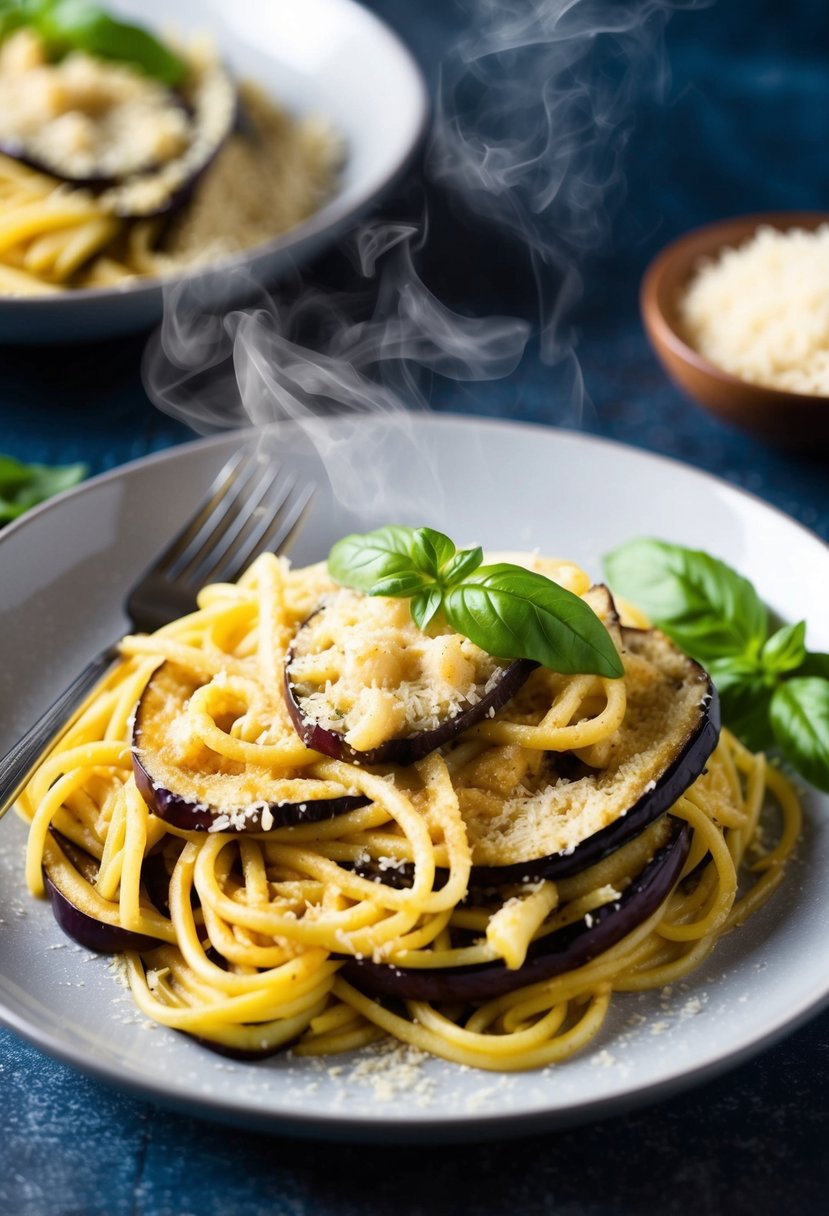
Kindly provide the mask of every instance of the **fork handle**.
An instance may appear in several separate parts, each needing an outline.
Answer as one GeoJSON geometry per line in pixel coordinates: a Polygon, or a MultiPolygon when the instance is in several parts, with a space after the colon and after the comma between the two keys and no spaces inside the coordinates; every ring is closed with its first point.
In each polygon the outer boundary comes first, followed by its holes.
{"type": "Polygon", "coordinates": [[[0,819],[17,799],[41,760],[67,732],[77,718],[86,698],[112,665],[118,654],[116,647],[111,646],[92,659],[67,688],[29,729],[23,737],[0,761],[0,819]]]}

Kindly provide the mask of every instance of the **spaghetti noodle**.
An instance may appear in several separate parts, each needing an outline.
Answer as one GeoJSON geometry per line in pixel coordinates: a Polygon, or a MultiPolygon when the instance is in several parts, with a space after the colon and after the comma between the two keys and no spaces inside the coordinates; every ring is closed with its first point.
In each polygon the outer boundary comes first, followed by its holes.
{"type": "MultiPolygon", "coordinates": [[[[228,1053],[256,1057],[290,1045],[298,1057],[348,1051],[385,1035],[457,1063],[498,1071],[529,1069],[567,1059],[597,1036],[614,993],[663,988],[698,967],[723,936],[755,911],[777,887],[800,830],[799,804],[786,778],[724,730],[703,772],[660,817],[618,847],[568,876],[513,878],[492,888],[492,866],[480,870],[465,816],[471,788],[505,802],[549,749],[559,746],[562,764],[610,763],[597,748],[618,737],[632,659],[620,690],[604,694],[598,677],[559,678],[552,703],[519,713],[511,701],[488,722],[406,769],[333,760],[303,746],[284,706],[283,665],[295,632],[331,588],[323,565],[293,571],[285,560],[266,554],[234,585],[214,585],[201,592],[198,611],[150,635],[124,638],[120,662],[22,795],[18,808],[30,823],[26,881],[35,896],[48,889],[123,951],[134,1000],[146,1016],[228,1053]],[[177,673],[193,691],[163,729],[179,764],[238,792],[246,782],[256,796],[256,813],[187,829],[153,814],[136,784],[133,752],[134,708],[161,671],[177,673]],[[666,890],[609,945],[536,982],[532,959],[563,934],[577,941],[640,894],[646,872],[658,875],[680,836],[688,848],[666,890]],[[373,969],[387,977],[427,975],[444,986],[439,999],[380,999],[360,979],[373,969]],[[279,809],[337,797],[352,800],[327,817],[279,825],[279,809]],[[503,990],[469,1000],[452,979],[495,968],[503,990]],[[759,822],[771,813],[776,829],[775,843],[764,843],[759,822]]],[[[563,564],[550,569],[581,595],[588,587],[583,572],[563,564]]]]}

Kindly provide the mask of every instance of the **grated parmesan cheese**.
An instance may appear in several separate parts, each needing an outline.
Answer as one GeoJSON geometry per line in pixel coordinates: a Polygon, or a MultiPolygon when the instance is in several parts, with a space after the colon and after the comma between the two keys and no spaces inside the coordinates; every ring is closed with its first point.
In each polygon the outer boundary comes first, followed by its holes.
{"type": "Polygon", "coordinates": [[[723,251],[716,259],[704,259],[680,302],[680,318],[684,334],[692,347],[720,369],[749,382],[778,389],[816,395],[829,395],[829,223],[813,231],[794,228],[783,232],[763,225],[747,243],[723,251]]]}
{"type": "Polygon", "coordinates": [[[467,639],[449,629],[432,635],[421,632],[412,620],[407,602],[386,598],[372,599],[344,588],[328,598],[322,609],[308,622],[298,636],[288,671],[305,714],[325,730],[341,733],[350,746],[364,752],[390,739],[433,729],[476,704],[498,687],[506,664],[498,662],[467,639]]]}

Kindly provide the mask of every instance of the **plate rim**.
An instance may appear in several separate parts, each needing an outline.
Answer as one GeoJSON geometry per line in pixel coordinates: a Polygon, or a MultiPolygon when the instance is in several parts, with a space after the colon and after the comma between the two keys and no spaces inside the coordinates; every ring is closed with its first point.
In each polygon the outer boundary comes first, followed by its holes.
{"type": "MultiPolygon", "coordinates": [[[[0,1023],[49,1056],[97,1080],[149,1102],[224,1123],[305,1138],[383,1143],[457,1142],[526,1135],[539,1130],[572,1127],[641,1107],[683,1092],[731,1070],[764,1051],[818,1015],[829,1003],[829,978],[820,989],[803,994],[795,1008],[782,1012],[749,1042],[684,1070],[643,1083],[624,1081],[612,1094],[598,1094],[583,1102],[552,1109],[453,1112],[407,1119],[379,1104],[376,1114],[253,1108],[243,1095],[198,1093],[190,1097],[161,1088],[159,1083],[124,1074],[115,1063],[86,1057],[80,1046],[65,1042],[51,1029],[31,1025],[0,997],[0,1023]]],[[[819,535],[768,501],[711,473],[683,461],[607,437],[529,422],[446,412],[415,414],[415,421],[430,427],[484,427],[490,431],[517,432],[624,454],[654,465],[674,467],[771,513],[829,553],[829,545],[819,535]]],[[[0,532],[0,565],[8,538],[17,538],[33,524],[106,483],[140,475],[144,468],[178,460],[189,454],[233,445],[256,433],[253,426],[176,443],[103,472],[37,506],[0,532]]]]}
{"type": "MultiPolygon", "coordinates": [[[[813,529],[755,491],[732,483],[722,476],[672,455],[665,454],[616,438],[532,421],[428,409],[423,411],[407,410],[418,426],[423,419],[429,425],[473,423],[478,427],[554,435],[566,441],[600,447],[638,457],[657,466],[668,465],[699,478],[755,505],[822,546],[829,557],[829,542],[813,529]]],[[[24,515],[5,525],[0,532],[0,549],[8,536],[15,534],[43,513],[109,480],[118,480],[135,469],[149,464],[177,458],[182,453],[213,446],[219,447],[237,437],[240,443],[257,433],[257,428],[252,425],[232,428],[182,441],[173,440],[164,447],[130,459],[87,478],[80,483],[28,509],[24,515]]],[[[267,424],[274,428],[293,425],[289,419],[267,424]]]]}

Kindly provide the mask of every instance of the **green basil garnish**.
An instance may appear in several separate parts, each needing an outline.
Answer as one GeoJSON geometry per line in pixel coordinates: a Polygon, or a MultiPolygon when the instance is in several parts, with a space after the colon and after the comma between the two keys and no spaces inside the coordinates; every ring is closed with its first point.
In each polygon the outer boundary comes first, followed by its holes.
{"type": "Polygon", "coordinates": [[[53,467],[37,464],[25,464],[7,455],[0,455],[0,524],[5,524],[17,518],[27,510],[48,498],[75,485],[83,479],[87,471],[86,466],[79,464],[57,467],[53,467]]]}
{"type": "Polygon", "coordinates": [[[767,612],[751,583],[721,561],[702,551],[688,549],[656,540],[642,539],[626,543],[605,558],[605,572],[611,587],[639,606],[688,654],[702,662],[721,657],[759,651],[767,635],[767,612]]]}
{"type": "Polygon", "coordinates": [[[704,552],[652,539],[637,539],[619,547],[605,557],[605,572],[612,590],[635,603],[688,654],[707,667],[721,697],[724,723],[750,748],[763,751],[776,744],[785,759],[810,783],[829,793],[829,655],[806,650],[806,622],[783,626],[769,636],[768,611],[751,583],[719,559],[704,552]]]}
{"type": "Polygon", "coordinates": [[[329,574],[338,582],[371,595],[410,599],[411,616],[422,630],[440,613],[452,628],[498,659],[530,659],[563,674],[589,673],[616,679],[624,674],[623,664],[604,625],[582,599],[540,574],[506,563],[484,567],[481,548],[458,551],[448,536],[429,528],[415,529],[392,524],[371,533],[347,535],[332,548],[328,561],[329,574]]]}
{"type": "Polygon", "coordinates": [[[400,526],[390,525],[365,535],[353,534],[346,536],[333,547],[328,559],[328,571],[335,580],[355,589],[368,593],[379,580],[411,568],[410,547],[412,529],[400,526]]]}
{"type": "Polygon", "coordinates": [[[50,58],[57,59],[72,51],[82,51],[94,57],[128,64],[166,85],[172,87],[180,83],[188,71],[185,61],[142,27],[117,20],[92,0],[0,0],[0,39],[20,27],[29,27],[40,37],[50,58]]]}
{"type": "Polygon", "coordinates": [[[780,684],[771,698],[770,717],[775,738],[782,751],[802,775],[817,787],[829,793],[829,681],[815,677],[798,677],[780,684]]]}

